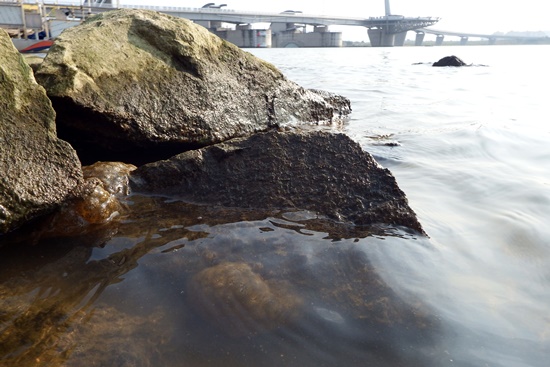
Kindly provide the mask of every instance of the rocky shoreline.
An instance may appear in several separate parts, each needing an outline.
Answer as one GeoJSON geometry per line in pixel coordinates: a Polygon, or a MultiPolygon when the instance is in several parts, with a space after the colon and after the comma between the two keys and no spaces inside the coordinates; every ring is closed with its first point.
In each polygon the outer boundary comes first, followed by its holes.
{"type": "Polygon", "coordinates": [[[79,26],[66,30],[57,40],[42,63],[33,71],[13,46],[5,32],[0,31],[1,90],[0,167],[0,235],[13,231],[31,220],[52,213],[63,219],[56,222],[61,232],[74,233],[85,232],[88,225],[112,222],[123,209],[118,199],[134,193],[168,196],[195,203],[258,209],[308,209],[333,220],[358,225],[383,225],[404,227],[420,234],[425,233],[393,176],[347,136],[299,128],[305,125],[335,124],[344,122],[352,110],[348,98],[322,91],[305,89],[289,80],[273,66],[237,48],[189,21],[149,11],[117,10],[92,17],[79,26]],[[108,175],[120,184],[112,187],[100,177],[108,175]],[[96,162],[113,162],[89,168],[81,168],[96,162]]]}

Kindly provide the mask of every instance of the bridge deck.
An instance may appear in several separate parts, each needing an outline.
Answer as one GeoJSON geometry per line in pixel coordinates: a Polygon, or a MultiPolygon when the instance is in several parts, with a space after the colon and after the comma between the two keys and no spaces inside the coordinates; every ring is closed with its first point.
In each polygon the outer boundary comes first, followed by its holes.
{"type": "MultiPolygon", "coordinates": [[[[167,6],[112,4],[86,5],[82,6],[82,2],[77,0],[43,0],[43,4],[46,9],[53,9],[63,7],[78,10],[86,9],[88,13],[98,13],[118,8],[148,9],[165,13],[180,17],[198,21],[218,21],[237,24],[254,23],[293,23],[311,25],[334,25],[361,26],[369,28],[383,28],[388,29],[392,27],[397,32],[416,29],[433,25],[440,19],[436,17],[408,17],[393,15],[377,17],[333,16],[297,13],[277,13],[244,11],[221,8],[198,8],[167,6]]],[[[0,0],[0,5],[5,4],[20,5],[19,0],[0,0]]],[[[36,4],[36,0],[24,0],[24,4],[36,4]]]]}
{"type": "Polygon", "coordinates": [[[430,34],[447,36],[468,37],[478,38],[497,39],[524,40],[538,40],[546,37],[534,36],[517,36],[488,34],[470,33],[459,32],[447,31],[432,29],[423,28],[417,30],[430,34]]]}

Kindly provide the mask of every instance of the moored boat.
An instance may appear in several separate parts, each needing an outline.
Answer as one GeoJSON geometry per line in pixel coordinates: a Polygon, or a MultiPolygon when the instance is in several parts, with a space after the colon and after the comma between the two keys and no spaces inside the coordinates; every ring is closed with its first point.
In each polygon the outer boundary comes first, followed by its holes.
{"type": "Polygon", "coordinates": [[[22,39],[11,39],[17,49],[22,53],[28,53],[43,52],[50,48],[53,44],[53,40],[50,39],[46,40],[22,39]]]}
{"type": "Polygon", "coordinates": [[[23,53],[44,52],[53,44],[55,38],[65,29],[80,24],[83,18],[76,12],[77,7],[68,5],[63,6],[61,5],[46,6],[42,3],[38,2],[34,4],[26,3],[22,1],[8,0],[0,0],[0,27],[4,29],[9,33],[13,43],[18,50],[23,53]]]}

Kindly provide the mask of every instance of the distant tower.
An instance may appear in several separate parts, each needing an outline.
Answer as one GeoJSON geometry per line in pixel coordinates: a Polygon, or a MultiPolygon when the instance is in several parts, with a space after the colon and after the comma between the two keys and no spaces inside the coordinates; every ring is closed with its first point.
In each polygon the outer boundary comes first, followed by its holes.
{"type": "Polygon", "coordinates": [[[385,0],[385,15],[387,16],[391,15],[390,6],[390,2],[389,0],[385,0]]]}

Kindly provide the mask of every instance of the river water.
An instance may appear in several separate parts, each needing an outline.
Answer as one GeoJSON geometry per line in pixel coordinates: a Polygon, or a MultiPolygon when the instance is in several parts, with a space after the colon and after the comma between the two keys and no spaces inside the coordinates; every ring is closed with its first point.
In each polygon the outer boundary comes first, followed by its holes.
{"type": "Polygon", "coordinates": [[[163,198],[132,197],[128,204],[134,212],[120,224],[78,238],[27,240],[15,247],[7,247],[0,252],[0,362],[10,366],[484,366],[496,367],[547,366],[550,352],[550,143],[547,57],[550,46],[462,46],[446,47],[307,49],[258,49],[251,52],[279,67],[287,77],[306,87],[328,90],[351,98],[353,113],[348,124],[324,128],[346,133],[394,174],[429,237],[425,238],[393,230],[374,234],[314,221],[314,213],[257,212],[196,206],[163,198]],[[473,66],[460,68],[432,68],[431,63],[453,53],[473,66]]]}

